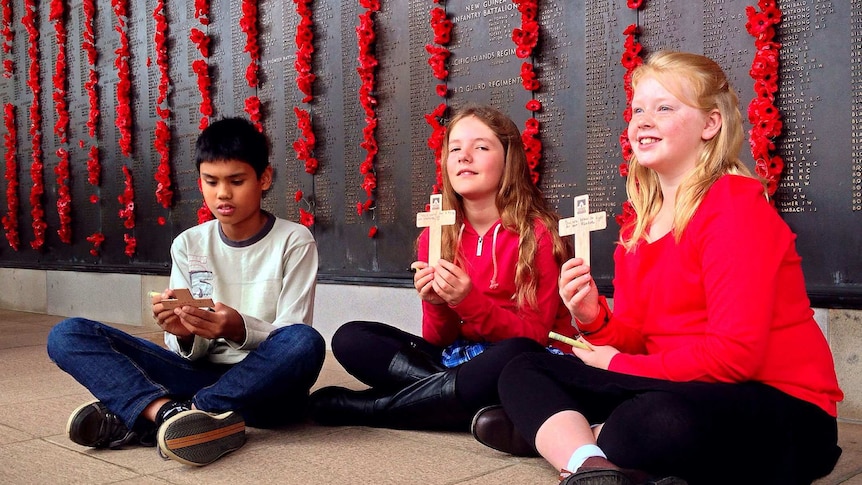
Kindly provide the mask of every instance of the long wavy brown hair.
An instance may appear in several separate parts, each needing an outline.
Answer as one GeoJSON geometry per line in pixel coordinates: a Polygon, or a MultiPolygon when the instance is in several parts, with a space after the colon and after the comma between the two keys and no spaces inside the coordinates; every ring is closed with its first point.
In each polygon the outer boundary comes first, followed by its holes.
{"type": "MultiPolygon", "coordinates": [[[[706,193],[716,180],[729,173],[754,177],[738,156],[744,139],[743,129],[737,96],[720,66],[708,57],[696,54],[670,51],[657,51],[648,58],[645,64],[637,67],[632,74],[632,88],[636,89],[642,79],[653,78],[683,103],[707,113],[717,109],[722,117],[722,125],[718,133],[704,144],[694,169],[679,186],[675,202],[673,228],[674,237],[678,242],[706,193]]],[[[637,215],[630,230],[622,230],[620,243],[630,252],[645,237],[650,224],[662,206],[662,193],[658,178],[654,171],[639,164],[636,157],[632,155],[626,187],[628,196],[637,215]]]]}
{"type": "Polygon", "coordinates": [[[519,258],[516,270],[517,303],[520,308],[525,305],[536,306],[537,279],[533,277],[532,267],[537,247],[534,225],[537,220],[546,227],[552,238],[554,255],[559,266],[570,257],[571,247],[558,235],[558,215],[549,209],[546,201],[532,180],[520,131],[510,118],[495,108],[486,105],[470,104],[458,110],[447,123],[447,135],[443,142],[441,162],[443,189],[443,208],[456,210],[456,225],[443,226],[441,257],[460,265],[463,261],[458,243],[458,234],[465,217],[462,197],[453,190],[447,171],[449,134],[454,126],[464,118],[475,117],[494,132],[505,150],[504,169],[496,197],[496,207],[501,215],[502,227],[519,235],[519,258]]]}

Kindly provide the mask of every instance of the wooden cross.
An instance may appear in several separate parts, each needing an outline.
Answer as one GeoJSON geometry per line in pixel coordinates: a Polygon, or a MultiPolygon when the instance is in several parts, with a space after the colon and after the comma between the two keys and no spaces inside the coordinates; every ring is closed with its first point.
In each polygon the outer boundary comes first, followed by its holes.
{"type": "Polygon", "coordinates": [[[195,299],[187,288],[178,288],[174,290],[175,298],[161,300],[164,309],[172,309],[183,306],[204,307],[213,307],[214,303],[212,299],[207,298],[203,299],[195,299]]]}
{"type": "Polygon", "coordinates": [[[427,212],[418,213],[416,220],[416,227],[429,227],[429,246],[428,265],[435,265],[440,258],[442,242],[442,225],[455,225],[456,217],[456,210],[442,210],[442,194],[434,194],[430,196],[430,210],[427,212]]]}
{"type": "Polygon", "coordinates": [[[559,232],[561,237],[564,236],[574,235],[575,247],[575,256],[583,259],[586,265],[590,265],[590,239],[589,235],[592,231],[605,229],[607,225],[606,212],[589,213],[589,206],[588,195],[575,196],[574,203],[575,213],[574,217],[559,220],[559,232]]]}

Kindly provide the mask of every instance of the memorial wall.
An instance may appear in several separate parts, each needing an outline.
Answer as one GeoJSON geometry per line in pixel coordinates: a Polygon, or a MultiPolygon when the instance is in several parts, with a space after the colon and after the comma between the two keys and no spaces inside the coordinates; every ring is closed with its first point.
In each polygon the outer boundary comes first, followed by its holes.
{"type": "MultiPolygon", "coordinates": [[[[4,77],[0,78],[4,167],[0,266],[65,270],[168,274],[170,240],[200,220],[201,199],[193,162],[194,142],[203,120],[254,113],[271,142],[276,181],[264,200],[264,208],[284,218],[309,223],[320,248],[320,281],[373,285],[410,286],[409,263],[414,260],[415,214],[424,210],[436,182],[435,156],[427,141],[434,132],[428,118],[442,102],[451,110],[469,101],[487,102],[507,111],[522,128],[534,117],[542,146],[538,185],[562,217],[573,216],[573,197],[588,193],[591,211],[607,211],[608,229],[592,234],[592,271],[603,292],[611,293],[612,254],[625,195],[620,138],[625,127],[624,54],[627,27],[638,25],[642,56],[659,49],[685,50],[710,55],[727,71],[740,96],[744,117],[754,92],[750,71],[755,52],[754,38],[746,31],[746,9],[757,1],[725,0],[645,0],[641,9],[631,9],[624,0],[539,0],[538,7],[539,42],[527,58],[519,58],[512,30],[524,28],[522,14],[513,0],[381,0],[379,12],[368,13],[368,1],[258,1],[126,2],[3,0],[4,77]],[[427,46],[436,46],[430,12],[442,7],[452,24],[446,77],[436,78],[427,46]],[[306,139],[311,128],[316,171],[297,158],[295,142],[306,139]],[[377,59],[372,71],[375,85],[365,98],[358,58],[377,59]],[[372,135],[378,151],[372,158],[373,191],[368,186],[369,106],[377,123],[372,135]],[[297,68],[310,59],[311,98],[299,88],[297,68]],[[531,64],[541,87],[526,90],[521,76],[525,61],[531,64]],[[362,15],[375,35],[373,43],[356,36],[362,15]],[[309,114],[310,126],[303,132],[295,108],[309,114]],[[93,184],[94,152],[98,153],[100,175],[93,184]],[[298,60],[297,33],[306,46],[298,60]],[[536,112],[526,108],[532,99],[541,103],[536,112]],[[302,5],[311,8],[303,21],[302,5]]],[[[777,209],[796,233],[811,298],[820,307],[862,307],[862,0],[779,1],[782,16],[775,39],[781,43],[777,104],[784,124],[773,151],[785,164],[774,199],[777,209]]],[[[743,159],[755,166],[746,144],[743,159]]]]}

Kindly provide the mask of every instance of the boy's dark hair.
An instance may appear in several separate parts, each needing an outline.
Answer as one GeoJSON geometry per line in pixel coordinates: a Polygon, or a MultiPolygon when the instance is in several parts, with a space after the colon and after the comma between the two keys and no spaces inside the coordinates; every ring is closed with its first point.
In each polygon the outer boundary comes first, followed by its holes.
{"type": "Polygon", "coordinates": [[[202,131],[196,142],[196,156],[195,165],[199,172],[201,163],[234,160],[247,163],[252,166],[259,178],[269,165],[269,143],[266,136],[262,133],[249,121],[243,118],[224,118],[212,123],[202,131]]]}

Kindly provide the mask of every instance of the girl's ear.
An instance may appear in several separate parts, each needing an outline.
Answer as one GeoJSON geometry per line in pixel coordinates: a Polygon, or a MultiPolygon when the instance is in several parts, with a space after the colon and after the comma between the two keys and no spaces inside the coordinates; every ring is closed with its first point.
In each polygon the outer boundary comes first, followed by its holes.
{"type": "Polygon", "coordinates": [[[713,109],[708,115],[702,134],[702,140],[707,141],[715,137],[721,128],[723,123],[722,115],[718,109],[713,109]]]}
{"type": "Polygon", "coordinates": [[[271,187],[273,180],[273,170],[272,166],[268,166],[261,175],[259,180],[260,184],[261,190],[266,191],[271,187]]]}

